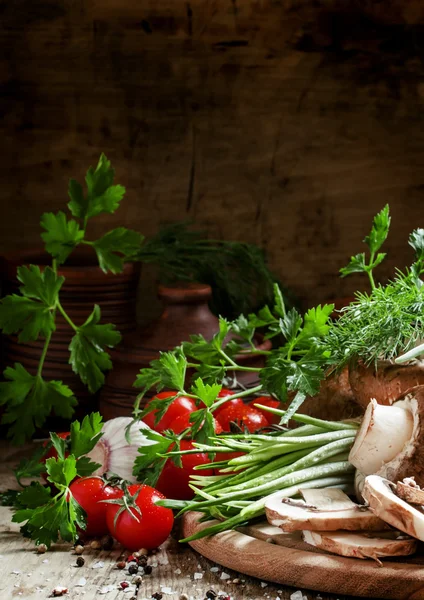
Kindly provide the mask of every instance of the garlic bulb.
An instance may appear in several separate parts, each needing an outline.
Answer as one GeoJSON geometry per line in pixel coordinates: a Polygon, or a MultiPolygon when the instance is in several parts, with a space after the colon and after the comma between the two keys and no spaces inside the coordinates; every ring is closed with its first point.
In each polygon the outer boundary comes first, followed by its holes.
{"type": "Polygon", "coordinates": [[[154,444],[154,442],[150,440],[143,434],[142,430],[150,430],[149,426],[141,421],[133,424],[130,429],[129,438],[131,442],[129,445],[126,438],[126,428],[134,420],[130,417],[118,417],[105,422],[102,429],[103,436],[87,456],[93,461],[102,465],[92,475],[101,475],[107,472],[117,475],[122,478],[131,482],[135,482],[136,480],[132,473],[134,462],[138,454],[138,447],[154,444]]]}

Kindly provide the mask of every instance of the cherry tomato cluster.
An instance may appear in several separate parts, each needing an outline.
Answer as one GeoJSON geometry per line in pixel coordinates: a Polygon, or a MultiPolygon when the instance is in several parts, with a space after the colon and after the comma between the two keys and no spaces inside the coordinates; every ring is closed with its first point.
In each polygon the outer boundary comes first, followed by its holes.
{"type": "Polygon", "coordinates": [[[85,511],[87,516],[87,524],[85,533],[90,536],[99,536],[109,534],[129,550],[134,551],[143,548],[151,549],[156,548],[166,540],[171,531],[174,519],[172,510],[156,505],[156,501],[165,498],[163,494],[148,485],[140,484],[129,485],[126,490],[106,483],[99,477],[92,476],[74,480],[70,486],[70,492],[85,511]],[[119,505],[105,501],[122,501],[119,505]],[[126,508],[123,499],[126,493],[126,508]]]}
{"type": "MultiPolygon", "coordinates": [[[[231,431],[231,423],[235,423],[243,430],[254,432],[278,421],[278,417],[254,407],[253,403],[259,403],[271,407],[278,408],[280,403],[269,396],[261,396],[247,405],[239,398],[229,400],[221,405],[214,413],[214,427],[216,435],[231,431]]],[[[182,468],[177,467],[172,460],[168,459],[156,484],[156,488],[169,498],[187,500],[194,496],[194,492],[189,486],[190,475],[197,473],[195,466],[208,464],[212,461],[205,452],[181,455],[182,468]]],[[[157,424],[155,424],[155,410],[149,413],[143,418],[144,422],[157,432],[162,433],[166,430],[170,430],[177,434],[189,429],[191,425],[190,415],[198,409],[195,403],[191,398],[180,396],[174,400],[157,424]]],[[[186,437],[179,442],[181,451],[194,449],[192,441],[186,437]]],[[[167,391],[157,394],[153,399],[165,400],[177,394],[173,391],[167,391]]],[[[220,460],[228,460],[242,454],[238,452],[220,455],[220,460]]],[[[224,398],[235,395],[229,389],[222,389],[218,398],[224,398]]],[[[202,469],[201,473],[206,476],[214,474],[214,469],[202,469]]]]}

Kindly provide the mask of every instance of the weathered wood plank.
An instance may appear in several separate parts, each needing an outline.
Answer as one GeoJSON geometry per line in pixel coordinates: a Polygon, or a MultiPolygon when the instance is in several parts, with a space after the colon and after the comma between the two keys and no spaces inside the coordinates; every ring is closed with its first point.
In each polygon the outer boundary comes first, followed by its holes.
{"type": "Polygon", "coordinates": [[[0,132],[4,148],[0,170],[3,182],[0,194],[0,249],[39,243],[38,218],[43,211],[63,209],[68,177],[82,174],[103,150],[113,159],[120,180],[128,189],[127,198],[117,215],[99,218],[90,228],[93,236],[116,224],[136,227],[148,235],[162,223],[191,217],[214,236],[246,240],[264,247],[277,274],[308,304],[330,297],[349,295],[360,279],[339,280],[337,270],[358,250],[374,213],[389,201],[393,212],[393,232],[387,247],[390,259],[380,270],[381,278],[411,261],[406,238],[411,228],[423,224],[421,205],[424,178],[422,166],[424,156],[422,35],[423,9],[418,1],[364,2],[326,2],[193,0],[185,2],[167,0],[132,2],[123,1],[21,0],[3,5],[0,41],[5,50],[0,66],[0,132]]]}

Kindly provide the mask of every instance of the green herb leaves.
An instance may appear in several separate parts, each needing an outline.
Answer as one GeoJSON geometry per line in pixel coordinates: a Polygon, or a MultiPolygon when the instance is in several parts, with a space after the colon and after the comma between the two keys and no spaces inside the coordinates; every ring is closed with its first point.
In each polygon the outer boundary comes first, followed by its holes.
{"type": "Polygon", "coordinates": [[[68,193],[70,200],[68,206],[73,216],[80,218],[85,224],[87,219],[95,216],[101,213],[113,213],[118,207],[125,193],[125,188],[120,185],[113,185],[115,171],[111,166],[110,161],[102,154],[97,165],[96,169],[89,168],[86,175],[87,194],[85,196],[81,185],[76,181],[71,179],[69,184],[68,193]]]}
{"type": "Polygon", "coordinates": [[[74,220],[67,221],[66,215],[61,211],[56,214],[52,213],[46,213],[42,216],[40,224],[47,231],[41,234],[41,236],[45,243],[45,248],[60,264],[64,263],[72,251],[84,238],[84,231],[80,229],[79,224],[74,220]]]}
{"type": "MultiPolygon", "coordinates": [[[[47,459],[45,466],[41,464],[41,468],[47,470],[47,478],[57,491],[56,496],[51,496],[51,487],[43,487],[39,482],[33,482],[16,496],[13,503],[17,509],[12,520],[24,524],[21,528],[23,535],[32,539],[38,544],[44,543],[49,547],[52,542],[56,542],[60,538],[67,542],[75,540],[77,533],[77,526],[84,530],[86,526],[86,514],[73,497],[69,487],[73,480],[78,476],[84,476],[93,472],[99,465],[90,461],[88,457],[82,455],[90,451],[101,437],[102,419],[98,412],[85,417],[81,424],[77,421],[71,424],[71,434],[69,443],[52,433],[50,442],[56,450],[58,457],[47,459]],[[68,448],[70,453],[67,457],[65,453],[68,448]]],[[[38,450],[32,460],[18,470],[20,477],[33,476],[35,461],[41,458],[38,450]]]]}
{"type": "Polygon", "coordinates": [[[41,427],[48,415],[53,411],[60,417],[69,418],[73,415],[73,408],[77,402],[70,389],[60,381],[45,381],[39,375],[33,376],[20,364],[16,363],[14,368],[8,367],[3,374],[7,381],[0,383],[0,405],[7,405],[6,410],[2,418],[2,423],[11,425],[8,431],[8,435],[14,443],[21,444],[34,433],[36,427],[41,427]]]}
{"type": "Polygon", "coordinates": [[[105,350],[105,348],[110,348],[115,346],[121,340],[121,335],[115,330],[115,326],[111,324],[99,325],[101,313],[99,308],[96,304],[92,313],[83,325],[77,328],[70,345],[70,362],[74,371],[80,376],[82,381],[86,384],[92,393],[96,392],[104,382],[104,376],[103,371],[109,370],[112,366],[109,354],[105,350]]]}
{"type": "Polygon", "coordinates": [[[370,253],[370,259],[367,265],[366,260],[365,253],[358,254],[352,257],[348,265],[340,270],[341,276],[344,277],[350,274],[360,272],[367,273],[373,290],[375,286],[372,272],[374,268],[378,266],[384,259],[387,254],[381,253],[376,254],[384,242],[387,238],[391,219],[389,215],[389,207],[387,204],[374,218],[372,228],[370,234],[364,238],[364,243],[368,246],[370,253]]]}
{"type": "Polygon", "coordinates": [[[64,281],[64,277],[60,277],[48,266],[42,273],[38,266],[32,265],[28,267],[24,266],[18,268],[18,278],[22,285],[20,289],[22,296],[13,294],[2,299],[0,303],[0,327],[6,335],[20,331],[19,338],[20,342],[35,340],[41,335],[47,337],[55,328],[53,312],[56,306],[59,291],[64,281]]]}
{"type": "Polygon", "coordinates": [[[135,231],[120,227],[109,232],[98,240],[92,243],[93,247],[96,251],[100,267],[105,272],[111,271],[114,274],[122,272],[124,263],[123,257],[129,258],[135,255],[139,250],[143,239],[142,235],[135,231]]]}

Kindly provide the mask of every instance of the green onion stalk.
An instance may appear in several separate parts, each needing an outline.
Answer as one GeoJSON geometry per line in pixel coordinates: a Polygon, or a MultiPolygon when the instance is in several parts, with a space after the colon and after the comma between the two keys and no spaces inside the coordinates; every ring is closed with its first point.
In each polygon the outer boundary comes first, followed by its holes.
{"type": "MultiPolygon", "coordinates": [[[[180,541],[187,542],[241,526],[263,515],[267,501],[276,494],[287,498],[297,496],[302,488],[338,487],[347,491],[352,490],[354,469],[347,459],[359,425],[354,422],[335,422],[318,419],[295,413],[292,418],[304,424],[293,430],[263,434],[248,433],[233,435],[222,435],[210,439],[208,444],[193,442],[194,449],[179,454],[206,452],[215,457],[215,462],[205,466],[218,470],[219,475],[207,476],[201,474],[203,465],[198,467],[199,473],[191,477],[191,486],[195,493],[194,499],[189,501],[164,500],[158,503],[179,510],[179,516],[190,510],[203,513],[201,521],[219,520],[206,526],[190,537],[180,541]],[[239,451],[244,453],[228,460],[219,460],[220,454],[239,451]]],[[[285,411],[258,405],[262,409],[284,417],[285,411]]]]}

